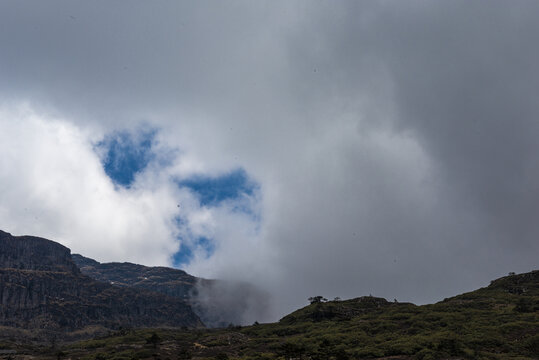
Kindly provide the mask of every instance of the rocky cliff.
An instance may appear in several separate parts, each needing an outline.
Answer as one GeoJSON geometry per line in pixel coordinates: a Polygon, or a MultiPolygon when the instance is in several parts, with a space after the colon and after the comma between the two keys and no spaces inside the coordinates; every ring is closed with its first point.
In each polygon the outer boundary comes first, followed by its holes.
{"type": "Polygon", "coordinates": [[[40,238],[28,236],[15,237],[0,230],[0,325],[28,329],[45,329],[63,332],[76,330],[91,326],[99,326],[111,329],[122,327],[137,327],[144,326],[203,327],[202,322],[186,302],[178,298],[147,290],[116,286],[109,283],[97,281],[81,273],[71,258],[70,250],[55,242],[40,238]]]}
{"type": "Polygon", "coordinates": [[[78,273],[78,268],[71,259],[71,254],[68,248],[57,243],[49,240],[37,237],[27,236],[14,237],[7,233],[0,230],[0,268],[6,268],[30,270],[78,273]]]}
{"type": "Polygon", "coordinates": [[[195,277],[181,270],[164,267],[148,267],[126,262],[100,263],[92,259],[73,253],[72,258],[82,273],[96,280],[120,286],[147,290],[178,298],[187,301],[206,326],[213,327],[225,327],[231,324],[251,324],[256,320],[262,320],[267,317],[268,305],[268,295],[256,287],[247,283],[218,280],[211,280],[195,277]]]}
{"type": "Polygon", "coordinates": [[[72,258],[75,263],[80,269],[82,273],[96,280],[114,284],[120,286],[127,286],[140,288],[165,294],[170,296],[187,299],[196,292],[196,287],[198,283],[206,282],[211,283],[212,281],[195,277],[182,270],[165,267],[151,267],[125,262],[100,263],[94,260],[78,254],[73,254],[72,258]]]}

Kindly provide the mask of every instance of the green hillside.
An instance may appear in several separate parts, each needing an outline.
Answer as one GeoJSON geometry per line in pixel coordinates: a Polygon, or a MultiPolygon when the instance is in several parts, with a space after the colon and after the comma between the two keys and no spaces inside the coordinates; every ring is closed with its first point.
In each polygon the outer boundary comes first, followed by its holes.
{"type": "Polygon", "coordinates": [[[342,301],[317,302],[291,313],[276,323],[211,330],[144,329],[119,331],[107,337],[68,345],[62,348],[46,349],[51,358],[94,359],[266,359],[428,359],[539,359],[539,270],[524,274],[507,276],[492,282],[490,286],[454,297],[432,305],[417,306],[409,303],[388,302],[384,299],[371,296],[342,301]]]}

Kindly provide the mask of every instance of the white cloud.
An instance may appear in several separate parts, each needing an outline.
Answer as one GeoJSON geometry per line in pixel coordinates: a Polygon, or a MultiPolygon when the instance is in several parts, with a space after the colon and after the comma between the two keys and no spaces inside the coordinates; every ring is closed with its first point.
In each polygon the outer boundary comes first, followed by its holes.
{"type": "Polygon", "coordinates": [[[32,234],[50,238],[63,243],[74,251],[103,261],[126,260],[148,264],[167,264],[170,254],[179,246],[173,237],[171,222],[176,212],[176,190],[164,183],[143,188],[116,189],[104,171],[99,159],[93,148],[90,134],[68,121],[61,119],[52,119],[34,112],[27,106],[3,107],[0,111],[0,150],[3,155],[0,161],[1,204],[0,209],[2,228],[15,234],[32,234]]]}
{"type": "Polygon", "coordinates": [[[197,252],[188,269],[196,275],[248,279],[276,294],[277,316],[303,304],[308,296],[360,296],[368,293],[417,302],[432,301],[486,284],[491,278],[512,271],[528,271],[536,264],[538,195],[536,96],[539,83],[534,66],[539,63],[536,39],[539,32],[535,2],[516,7],[495,1],[488,6],[443,2],[395,4],[342,2],[309,6],[288,2],[220,4],[173,2],[158,7],[144,2],[107,4],[106,13],[94,2],[66,5],[55,1],[28,9],[24,3],[5,4],[0,12],[2,56],[0,66],[2,99],[31,99],[32,108],[2,106],[0,142],[0,227],[7,231],[47,236],[99,260],[128,260],[150,264],[167,264],[178,245],[176,235],[191,243],[197,235],[212,236],[216,253],[197,252]],[[158,128],[159,145],[177,151],[177,160],[167,167],[151,164],[129,189],[114,189],[91,145],[106,133],[133,127],[133,120],[158,128]],[[260,194],[249,200],[261,217],[255,221],[225,205],[204,208],[188,189],[179,189],[170,179],[199,174],[217,175],[241,166],[260,186],[260,194]],[[176,228],[175,215],[185,219],[184,227],[176,228]]]}
{"type": "MultiPolygon", "coordinates": [[[[175,180],[182,175],[178,170],[181,166],[174,165],[162,167],[152,164],[135,178],[135,182],[128,188],[116,186],[104,171],[100,156],[95,148],[95,141],[103,136],[98,130],[89,131],[65,119],[52,118],[35,112],[30,105],[5,106],[0,109],[0,151],[4,154],[0,161],[0,181],[1,185],[0,222],[4,230],[17,234],[30,234],[50,238],[71,248],[73,252],[78,252],[101,261],[129,261],[150,265],[171,265],[171,257],[179,248],[181,240],[194,247],[197,237],[215,238],[218,248],[227,243],[227,238],[244,239],[244,229],[253,226],[248,214],[234,212],[234,204],[223,203],[219,208],[202,207],[194,195],[188,190],[178,188],[175,180]],[[182,226],[178,226],[177,217],[183,218],[182,226]],[[230,226],[234,221],[237,226],[230,226]]],[[[207,254],[195,253],[196,258],[207,259],[207,254]]]]}

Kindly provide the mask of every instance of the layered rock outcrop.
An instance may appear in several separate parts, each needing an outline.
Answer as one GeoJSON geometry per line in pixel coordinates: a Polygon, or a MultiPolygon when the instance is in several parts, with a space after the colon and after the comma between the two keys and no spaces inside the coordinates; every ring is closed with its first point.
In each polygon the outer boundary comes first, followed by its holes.
{"type": "Polygon", "coordinates": [[[111,329],[122,327],[161,326],[172,326],[203,327],[202,322],[187,303],[181,299],[148,290],[117,286],[92,279],[82,274],[71,258],[70,249],[49,240],[28,236],[15,237],[0,230],[0,325],[28,329],[45,329],[57,331],[71,331],[95,325],[111,329]]]}
{"type": "Polygon", "coordinates": [[[165,267],[151,267],[125,262],[100,263],[94,260],[78,254],[73,254],[72,258],[82,273],[96,280],[111,283],[120,286],[127,286],[134,287],[161,293],[175,297],[187,299],[191,297],[196,291],[197,284],[204,283],[210,283],[213,281],[203,279],[190,275],[182,270],[165,267]]]}
{"type": "Polygon", "coordinates": [[[261,320],[265,318],[268,307],[267,300],[269,296],[254,286],[248,283],[197,278],[181,270],[164,267],[150,267],[126,262],[100,263],[92,259],[75,254],[71,257],[82,273],[94,279],[121,286],[147,290],[182,299],[188,302],[193,310],[208,327],[225,327],[231,324],[252,324],[256,319],[261,320]]]}
{"type": "Polygon", "coordinates": [[[71,259],[71,254],[70,249],[56,242],[37,237],[27,236],[14,237],[10,234],[0,230],[0,268],[8,268],[29,270],[46,271],[67,272],[78,273],[79,271],[76,265],[71,259]]]}

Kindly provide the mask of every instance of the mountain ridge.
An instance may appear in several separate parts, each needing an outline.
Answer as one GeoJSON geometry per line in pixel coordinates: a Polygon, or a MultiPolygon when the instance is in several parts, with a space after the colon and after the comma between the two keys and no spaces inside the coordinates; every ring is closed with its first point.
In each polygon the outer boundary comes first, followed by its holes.
{"type": "MultiPolygon", "coordinates": [[[[132,359],[177,358],[262,360],[303,359],[322,360],[373,359],[427,360],[450,359],[535,360],[539,358],[539,269],[521,274],[511,274],[494,280],[487,286],[442,300],[433,304],[419,305],[398,302],[372,296],[363,296],[348,300],[326,301],[321,295],[310,298],[311,303],[285,316],[279,322],[246,326],[230,326],[218,329],[203,329],[201,320],[192,309],[194,303],[141,287],[162,287],[163,292],[172,289],[179,283],[169,283],[170,274],[183,275],[188,286],[196,278],[180,270],[160,267],[152,268],[130,263],[101,263],[75,254],[73,259],[68,248],[45,239],[32,237],[15,237],[0,231],[0,344],[0,348],[28,354],[37,359],[65,356],[70,358],[101,359],[132,359]],[[66,341],[89,339],[57,349],[51,345],[57,337],[66,341]],[[93,272],[96,277],[102,276],[102,281],[97,281],[83,273],[93,272]],[[27,342],[42,343],[34,348],[27,342]],[[119,284],[110,284],[111,279],[117,280],[119,284]],[[81,267],[73,266],[77,260],[81,267]]],[[[207,281],[215,286],[216,294],[223,298],[220,281],[207,281]]],[[[213,304],[217,311],[225,310],[227,301],[213,304]]],[[[228,300],[236,302],[237,294],[228,300]]]]}
{"type": "Polygon", "coordinates": [[[97,281],[83,274],[72,260],[70,250],[66,247],[50,240],[31,236],[13,236],[3,230],[0,234],[0,325],[21,329],[32,329],[37,331],[60,334],[97,326],[104,330],[122,327],[159,326],[168,326],[200,328],[204,325],[187,303],[183,300],[148,290],[114,286],[106,283],[97,281]]]}
{"type": "Polygon", "coordinates": [[[186,298],[198,282],[213,281],[196,277],[189,274],[182,270],[159,266],[150,267],[129,262],[115,262],[101,263],[93,259],[77,254],[72,254],[71,257],[74,262],[82,273],[96,280],[105,282],[114,283],[115,285],[136,287],[158,292],[177,297],[186,298]]]}
{"type": "Polygon", "coordinates": [[[189,331],[174,329],[137,329],[126,333],[117,332],[108,337],[79,343],[63,348],[66,357],[92,359],[101,357],[107,359],[149,359],[153,358],[271,360],[296,359],[327,360],[375,359],[384,360],[462,360],[466,359],[505,360],[537,360],[539,356],[539,271],[535,270],[524,274],[513,274],[494,280],[488,286],[448,298],[433,304],[419,305],[392,301],[372,296],[363,296],[347,300],[326,301],[322,296],[311,297],[309,304],[285,316],[279,322],[263,324],[255,323],[251,326],[189,331]]]}
{"type": "Polygon", "coordinates": [[[206,326],[211,327],[225,327],[232,324],[236,325],[250,323],[265,316],[268,306],[267,300],[269,296],[255,286],[245,282],[208,279],[193,276],[182,270],[160,266],[152,267],[126,262],[118,262],[102,263],[78,254],[73,254],[72,258],[82,273],[96,280],[119,286],[148,290],[184,300],[190,305],[206,326]]]}
{"type": "Polygon", "coordinates": [[[0,253],[0,264],[2,268],[7,268],[33,270],[43,270],[78,273],[79,269],[71,260],[70,249],[54,241],[39,237],[25,235],[15,237],[8,233],[0,230],[0,242],[2,250],[0,253]]]}

